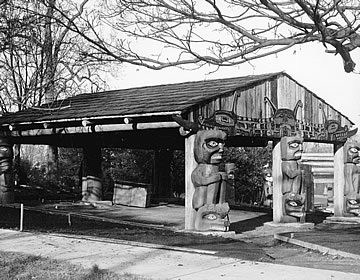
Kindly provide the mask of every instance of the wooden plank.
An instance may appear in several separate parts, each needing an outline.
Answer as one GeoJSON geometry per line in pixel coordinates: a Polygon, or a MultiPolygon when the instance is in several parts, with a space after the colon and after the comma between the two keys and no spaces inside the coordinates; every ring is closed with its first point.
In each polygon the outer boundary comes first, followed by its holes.
{"type": "MultiPolygon", "coordinates": [[[[270,91],[271,96],[269,98],[278,109],[278,96],[279,80],[273,79],[275,80],[271,81],[271,93],[270,91]]],[[[273,113],[271,109],[271,117],[273,113]]],[[[269,109],[269,106],[268,107],[269,109]]]]}
{"type": "Polygon", "coordinates": [[[249,100],[249,95],[251,95],[251,93],[249,89],[248,88],[245,92],[244,90],[244,98],[245,112],[244,116],[247,117],[249,117],[249,102],[250,98],[249,100]]]}
{"type": "Polygon", "coordinates": [[[312,111],[313,109],[312,116],[312,123],[316,124],[320,124],[319,119],[319,112],[320,114],[319,106],[320,104],[318,99],[314,97],[312,99],[312,111]]]}
{"type": "Polygon", "coordinates": [[[311,121],[312,103],[311,97],[312,99],[312,97],[310,93],[306,90],[305,89],[305,94],[304,111],[304,120],[306,123],[310,123],[311,121]]]}
{"type": "Polygon", "coordinates": [[[216,99],[215,102],[215,108],[214,106],[215,111],[220,110],[222,110],[222,98],[220,97],[216,99]]]}
{"type": "Polygon", "coordinates": [[[228,111],[232,111],[233,109],[233,104],[235,96],[233,95],[236,93],[229,95],[223,98],[222,101],[223,103],[222,110],[228,111]]]}
{"type": "Polygon", "coordinates": [[[294,110],[296,104],[298,100],[296,96],[296,94],[295,83],[287,77],[286,82],[286,92],[288,97],[287,99],[289,103],[288,102],[287,108],[291,110],[294,110]]]}
{"type": "Polygon", "coordinates": [[[301,100],[303,107],[301,108],[299,108],[299,112],[296,118],[302,122],[303,122],[305,118],[305,89],[300,86],[297,84],[296,88],[297,94],[297,100],[301,100]]]}
{"type": "Polygon", "coordinates": [[[242,91],[237,91],[238,96],[237,101],[237,103],[235,111],[238,116],[245,116],[246,114],[246,104],[245,99],[246,101],[246,90],[240,90],[242,91]]]}
{"type": "Polygon", "coordinates": [[[252,118],[255,118],[256,116],[256,109],[257,105],[256,102],[256,98],[258,91],[258,87],[256,86],[251,89],[251,92],[249,96],[248,112],[248,116],[252,118]]]}
{"type": "Polygon", "coordinates": [[[262,84],[258,86],[255,98],[256,98],[255,101],[256,102],[255,106],[255,118],[262,118],[263,116],[263,111],[265,110],[264,101],[265,94],[266,90],[266,83],[262,83],[262,84]]]}
{"type": "Polygon", "coordinates": [[[286,94],[286,89],[287,85],[285,79],[285,77],[281,77],[279,78],[278,89],[278,95],[277,93],[278,99],[278,109],[283,108],[289,108],[289,103],[290,103],[289,99],[289,95],[286,94]]]}
{"type": "MultiPolygon", "coordinates": [[[[271,100],[274,100],[271,98],[274,98],[273,95],[274,90],[276,93],[276,86],[274,86],[274,84],[276,85],[276,80],[274,81],[268,81],[267,83],[267,87],[265,96],[271,100]]],[[[263,100],[262,103],[262,105],[264,109],[264,118],[269,118],[273,116],[273,111],[270,105],[268,104],[263,100]]],[[[276,103],[272,102],[275,104],[277,104],[277,96],[276,98],[276,103]]]]}

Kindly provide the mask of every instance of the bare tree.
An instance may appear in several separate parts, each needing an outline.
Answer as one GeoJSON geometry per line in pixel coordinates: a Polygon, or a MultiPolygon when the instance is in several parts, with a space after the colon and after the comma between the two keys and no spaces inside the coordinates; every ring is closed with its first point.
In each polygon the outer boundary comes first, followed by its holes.
{"type": "MultiPolygon", "coordinates": [[[[96,9],[92,19],[83,18],[84,24],[90,27],[89,32],[81,34],[92,43],[93,48],[85,53],[89,56],[102,60],[114,60],[143,66],[153,69],[160,69],[172,66],[212,64],[222,66],[228,66],[241,64],[286,50],[296,45],[312,42],[320,42],[328,53],[338,55],[343,59],[345,72],[354,72],[355,63],[351,57],[351,52],[360,46],[359,21],[360,3],[356,0],[214,0],[103,0],[96,9]],[[91,24],[96,21],[102,23],[113,36],[106,35],[91,24]]],[[[76,32],[76,26],[70,27],[76,32]]]]}
{"type": "Polygon", "coordinates": [[[106,83],[101,77],[99,70],[106,69],[102,62],[96,61],[83,55],[84,50],[88,50],[88,43],[78,34],[74,33],[64,24],[59,24],[60,17],[58,10],[60,6],[63,13],[74,22],[84,11],[70,0],[29,1],[9,0],[1,4],[0,21],[0,104],[2,112],[21,110],[30,107],[36,108],[46,102],[50,105],[58,99],[88,91],[97,91],[106,87],[106,83]]]}
{"type": "MultiPolygon", "coordinates": [[[[89,44],[78,34],[73,32],[68,28],[69,22],[76,23],[77,19],[85,12],[81,2],[69,0],[47,0],[43,1],[37,0],[28,1],[20,0],[9,0],[0,2],[0,108],[3,113],[31,108],[36,108],[40,110],[57,110],[61,103],[56,100],[87,91],[98,91],[105,88],[106,84],[99,72],[103,67],[103,63],[83,55],[89,44]],[[66,19],[62,18],[61,14],[66,15],[66,19]],[[47,106],[42,106],[45,102],[47,106]]],[[[47,173],[51,179],[56,179],[57,170],[57,147],[47,146],[46,150],[48,158],[47,173]]],[[[20,146],[15,144],[15,170],[20,167],[20,146]]]]}

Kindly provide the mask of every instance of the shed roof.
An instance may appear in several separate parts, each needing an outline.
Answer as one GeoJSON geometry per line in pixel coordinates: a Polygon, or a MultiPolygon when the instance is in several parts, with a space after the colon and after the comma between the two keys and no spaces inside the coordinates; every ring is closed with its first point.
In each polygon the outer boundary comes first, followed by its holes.
{"type": "Polygon", "coordinates": [[[83,94],[72,97],[49,104],[46,104],[36,109],[30,109],[19,112],[6,114],[0,118],[0,125],[13,124],[25,124],[29,123],[66,120],[77,120],[85,118],[103,118],[124,117],[134,115],[154,115],[163,113],[184,112],[189,108],[206,100],[238,88],[244,87],[263,80],[270,79],[281,73],[272,73],[268,74],[224,79],[190,82],[142,87],[83,94]]]}
{"type": "MultiPolygon", "coordinates": [[[[72,97],[49,104],[46,104],[36,109],[30,109],[14,113],[9,113],[0,117],[0,127],[3,129],[10,125],[29,125],[37,123],[52,122],[61,122],[78,121],[84,119],[108,119],[121,118],[135,116],[145,116],[168,115],[183,113],[197,105],[221,95],[227,93],[259,83],[265,80],[270,80],[282,75],[290,76],[283,72],[274,73],[231,78],[200,81],[150,86],[83,94],[72,97]]],[[[312,93],[316,98],[321,99],[312,93]]]]}

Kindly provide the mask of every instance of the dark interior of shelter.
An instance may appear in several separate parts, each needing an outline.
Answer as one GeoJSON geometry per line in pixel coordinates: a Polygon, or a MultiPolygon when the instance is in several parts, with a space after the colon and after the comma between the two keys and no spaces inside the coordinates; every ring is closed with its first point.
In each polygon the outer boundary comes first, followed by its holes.
{"type": "MultiPolygon", "coordinates": [[[[169,203],[184,204],[185,183],[184,178],[184,150],[166,150],[161,152],[162,160],[160,162],[164,163],[169,162],[167,173],[163,172],[160,176],[154,173],[154,157],[160,153],[158,150],[107,148],[102,148],[102,168],[103,192],[102,196],[104,200],[112,201],[115,185],[125,182],[134,186],[137,185],[147,189],[150,200],[150,205],[157,205],[161,203],[169,203]]],[[[16,171],[15,201],[30,204],[64,201],[78,201],[82,200],[81,191],[81,178],[83,153],[81,148],[56,148],[55,164],[50,166],[45,155],[49,152],[49,148],[43,145],[36,146],[30,145],[23,145],[22,150],[23,157],[16,171]]],[[[234,162],[236,166],[235,187],[236,185],[235,200],[236,204],[253,205],[263,205],[265,199],[263,191],[263,184],[265,180],[266,172],[271,173],[270,163],[271,159],[271,147],[258,147],[242,148],[228,147],[225,151],[226,162],[234,162]]]]}

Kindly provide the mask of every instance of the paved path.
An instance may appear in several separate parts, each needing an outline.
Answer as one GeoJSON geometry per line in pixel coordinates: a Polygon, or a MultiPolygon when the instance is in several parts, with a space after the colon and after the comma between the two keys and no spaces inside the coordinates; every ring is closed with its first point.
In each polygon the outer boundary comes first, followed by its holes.
{"type": "Polygon", "coordinates": [[[63,260],[89,268],[96,264],[101,269],[107,269],[119,274],[129,273],[138,274],[153,279],[236,279],[257,280],[268,279],[287,280],[313,279],[320,280],[353,279],[360,280],[360,275],[351,273],[272,264],[266,263],[243,261],[238,259],[217,257],[210,252],[204,253],[183,248],[169,247],[160,247],[153,245],[97,238],[76,238],[63,235],[22,232],[0,229],[0,251],[18,252],[63,260]]]}

